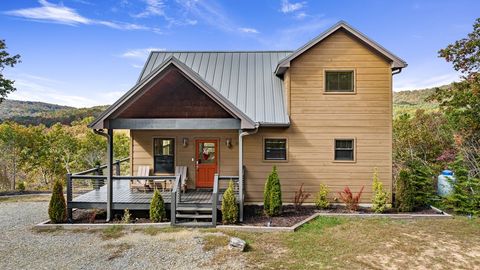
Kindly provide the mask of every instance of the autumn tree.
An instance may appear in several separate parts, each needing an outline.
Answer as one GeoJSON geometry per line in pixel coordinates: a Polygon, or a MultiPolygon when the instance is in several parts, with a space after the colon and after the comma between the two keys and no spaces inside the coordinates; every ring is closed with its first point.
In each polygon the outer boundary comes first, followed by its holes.
{"type": "Polygon", "coordinates": [[[469,170],[470,175],[474,177],[480,177],[480,18],[478,18],[473,25],[473,31],[467,35],[467,37],[459,40],[439,51],[439,56],[452,64],[455,70],[462,73],[462,81],[454,83],[450,88],[442,89],[437,89],[432,99],[440,102],[440,107],[444,111],[454,127],[456,131],[456,142],[469,170]]]}
{"type": "Polygon", "coordinates": [[[20,62],[20,55],[15,55],[11,56],[7,51],[7,47],[5,41],[5,40],[0,39],[0,103],[5,99],[8,94],[16,90],[14,86],[14,81],[6,78],[3,73],[4,68],[8,66],[13,67],[20,62]]]}

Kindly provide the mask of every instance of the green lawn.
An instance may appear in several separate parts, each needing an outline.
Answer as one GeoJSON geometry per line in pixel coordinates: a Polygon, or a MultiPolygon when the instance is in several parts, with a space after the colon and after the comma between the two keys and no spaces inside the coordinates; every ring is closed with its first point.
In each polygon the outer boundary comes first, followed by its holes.
{"type": "Polygon", "coordinates": [[[469,220],[460,216],[454,219],[393,220],[389,219],[361,219],[331,218],[321,217],[308,224],[295,233],[268,233],[260,234],[233,232],[224,232],[246,239],[249,244],[249,251],[244,254],[253,268],[274,269],[322,269],[326,268],[343,269],[375,269],[394,268],[401,269],[414,268],[437,269],[473,269],[480,265],[480,219],[469,220]]]}

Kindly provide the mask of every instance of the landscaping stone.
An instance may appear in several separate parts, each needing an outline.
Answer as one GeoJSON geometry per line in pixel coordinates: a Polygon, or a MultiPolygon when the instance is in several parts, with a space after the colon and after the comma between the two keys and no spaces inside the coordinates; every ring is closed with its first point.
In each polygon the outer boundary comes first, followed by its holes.
{"type": "Polygon", "coordinates": [[[233,250],[237,250],[242,252],[244,251],[246,246],[246,242],[243,240],[239,238],[235,237],[231,237],[229,243],[229,249],[233,250]]]}

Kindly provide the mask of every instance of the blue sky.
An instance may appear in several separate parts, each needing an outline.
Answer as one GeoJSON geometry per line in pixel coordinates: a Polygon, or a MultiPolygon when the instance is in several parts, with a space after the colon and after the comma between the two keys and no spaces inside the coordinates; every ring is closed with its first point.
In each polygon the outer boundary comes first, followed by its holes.
{"type": "Polygon", "coordinates": [[[271,0],[267,1],[167,0],[102,0],[67,0],[13,1],[1,0],[0,5],[0,38],[6,40],[9,52],[22,54],[22,62],[13,69],[3,70],[6,76],[16,80],[17,91],[9,97],[13,99],[42,101],[79,107],[112,103],[135,83],[150,50],[261,50],[296,49],[340,20],[344,20],[406,61],[410,64],[402,73],[394,77],[394,90],[401,90],[436,86],[458,80],[458,76],[444,60],[437,57],[437,51],[470,32],[475,18],[479,16],[480,1],[446,1],[442,0],[392,1],[317,1],[271,0]]]}

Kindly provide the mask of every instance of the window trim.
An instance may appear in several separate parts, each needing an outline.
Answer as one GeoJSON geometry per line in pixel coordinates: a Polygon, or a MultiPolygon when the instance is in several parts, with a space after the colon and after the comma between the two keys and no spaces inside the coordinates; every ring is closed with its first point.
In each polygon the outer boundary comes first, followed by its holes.
{"type": "Polygon", "coordinates": [[[175,169],[177,160],[177,139],[176,137],[168,136],[156,136],[152,137],[152,154],[151,158],[152,162],[152,174],[155,175],[172,175],[175,173],[175,169]],[[155,139],[172,139],[173,141],[174,149],[173,153],[174,157],[174,172],[172,173],[165,173],[155,172],[155,139]]]}
{"type": "Polygon", "coordinates": [[[357,159],[356,157],[357,155],[357,144],[356,146],[357,141],[355,137],[337,137],[333,139],[333,148],[332,159],[334,163],[356,163],[357,159]],[[337,140],[352,140],[353,142],[353,160],[337,160],[335,159],[336,143],[337,140]]]}
{"type": "Polygon", "coordinates": [[[288,137],[279,137],[265,136],[267,137],[262,137],[262,160],[263,162],[274,163],[284,163],[289,161],[289,146],[288,137]],[[285,154],[286,159],[285,160],[281,160],[265,159],[265,148],[266,144],[265,143],[267,139],[281,139],[286,141],[286,156],[285,154]]]}
{"type": "Polygon", "coordinates": [[[357,83],[357,79],[356,69],[354,68],[324,68],[323,73],[323,94],[330,95],[355,95],[357,92],[357,86],[356,88],[357,83]],[[326,73],[329,72],[345,72],[348,71],[353,72],[353,91],[349,92],[329,91],[326,90],[327,81],[326,77],[326,73]]]}

